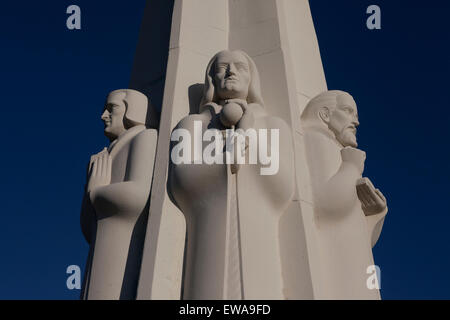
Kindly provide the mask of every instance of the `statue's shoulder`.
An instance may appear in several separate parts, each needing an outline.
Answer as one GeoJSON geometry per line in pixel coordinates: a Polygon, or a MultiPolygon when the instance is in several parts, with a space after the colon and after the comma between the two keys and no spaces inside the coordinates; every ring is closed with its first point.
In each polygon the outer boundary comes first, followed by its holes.
{"type": "Polygon", "coordinates": [[[152,128],[148,129],[146,128],[136,134],[132,139],[131,143],[136,144],[138,144],[142,142],[149,143],[153,141],[156,143],[158,134],[157,130],[152,128]]]}
{"type": "Polygon", "coordinates": [[[340,151],[342,148],[337,140],[333,137],[329,131],[322,128],[310,127],[303,127],[304,136],[306,143],[313,147],[317,150],[323,149],[324,150],[333,150],[340,153],[340,151]]]}
{"type": "Polygon", "coordinates": [[[272,128],[278,128],[286,130],[291,128],[290,127],[286,121],[280,117],[274,116],[267,116],[266,119],[267,124],[272,128]]]}
{"type": "Polygon", "coordinates": [[[283,131],[289,131],[290,127],[286,121],[280,117],[271,115],[265,112],[263,112],[259,111],[259,112],[255,114],[255,119],[257,124],[256,126],[261,128],[272,129],[279,129],[283,131]]]}
{"type": "Polygon", "coordinates": [[[211,120],[211,114],[209,111],[205,111],[199,114],[191,114],[185,117],[181,120],[180,120],[175,129],[186,129],[190,130],[194,128],[194,124],[197,122],[205,123],[209,123],[211,120]]]}

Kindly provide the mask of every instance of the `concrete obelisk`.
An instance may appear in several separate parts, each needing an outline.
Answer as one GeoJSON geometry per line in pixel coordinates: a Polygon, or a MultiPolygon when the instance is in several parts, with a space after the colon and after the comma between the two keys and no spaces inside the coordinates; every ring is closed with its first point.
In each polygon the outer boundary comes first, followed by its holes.
{"type": "MultiPolygon", "coordinates": [[[[315,275],[316,252],[313,241],[307,241],[313,238],[313,203],[304,149],[303,134],[300,122],[301,112],[311,98],[327,89],[308,0],[229,0],[204,0],[190,1],[176,0],[173,7],[170,40],[167,50],[168,55],[156,158],[148,223],[138,291],[138,299],[179,299],[181,294],[185,235],[185,222],[182,214],[169,197],[166,186],[169,157],[170,134],[178,122],[198,106],[201,95],[197,85],[204,82],[204,71],[210,58],[217,52],[224,49],[239,49],[248,53],[255,62],[260,74],[262,91],[269,112],[283,119],[290,125],[294,139],[296,190],[294,199],[280,222],[280,234],[281,258],[283,262],[284,299],[315,299],[320,275],[315,275]]],[[[147,6],[132,80],[133,87],[139,89],[139,82],[143,84],[155,79],[156,72],[146,74],[141,71],[145,66],[159,62],[142,59],[145,55],[139,53],[139,48],[153,46],[152,28],[157,29],[154,18],[164,7],[158,2],[150,1],[147,6]]]]}

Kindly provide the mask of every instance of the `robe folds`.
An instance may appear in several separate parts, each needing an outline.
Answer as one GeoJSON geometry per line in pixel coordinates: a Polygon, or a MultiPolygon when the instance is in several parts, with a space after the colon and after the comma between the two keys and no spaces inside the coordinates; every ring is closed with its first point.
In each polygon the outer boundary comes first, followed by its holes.
{"type": "Polygon", "coordinates": [[[109,185],[101,187],[95,190],[95,198],[91,195],[85,194],[81,216],[82,231],[90,245],[90,250],[83,287],[82,298],[87,299],[134,299],[136,294],[141,255],[145,234],[150,192],[157,139],[157,131],[153,129],[148,129],[142,124],[129,129],[112,142],[108,150],[112,160],[111,181],[109,185]]]}
{"type": "MultiPolygon", "coordinates": [[[[295,188],[293,142],[290,128],[282,119],[267,115],[258,104],[250,104],[255,116],[253,129],[267,129],[268,141],[267,151],[271,150],[271,129],[278,129],[279,135],[279,169],[274,175],[261,175],[260,167],[268,167],[258,160],[257,164],[242,163],[234,174],[230,164],[196,164],[190,163],[176,164],[172,162],[169,169],[168,188],[173,200],[186,217],[187,235],[183,284],[183,299],[284,299],[283,288],[283,280],[279,242],[279,221],[292,200],[295,188]]],[[[214,128],[224,131],[219,119],[220,105],[215,111],[208,110],[198,114],[189,115],[181,121],[175,129],[185,129],[194,135],[194,121],[201,121],[203,130],[214,128]]],[[[203,149],[209,143],[204,142],[203,149]]]]}
{"type": "Polygon", "coordinates": [[[368,287],[367,282],[371,274],[367,272],[368,268],[374,265],[372,250],[380,235],[387,209],[379,214],[367,216],[363,212],[356,188],[357,179],[361,178],[361,173],[354,164],[342,160],[341,152],[342,146],[334,139],[320,130],[308,129],[305,133],[306,151],[312,180],[313,194],[314,199],[315,233],[319,249],[321,282],[324,287],[319,290],[318,299],[351,299],[376,300],[380,299],[379,290],[368,287]]]}

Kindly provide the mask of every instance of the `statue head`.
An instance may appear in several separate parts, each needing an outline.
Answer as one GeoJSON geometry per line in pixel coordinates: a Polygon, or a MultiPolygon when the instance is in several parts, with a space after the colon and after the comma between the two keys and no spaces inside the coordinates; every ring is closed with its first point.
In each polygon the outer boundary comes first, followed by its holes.
{"type": "Polygon", "coordinates": [[[322,93],[311,100],[306,107],[301,117],[304,127],[307,128],[326,129],[343,147],[351,146],[357,148],[356,129],[359,124],[357,108],[355,101],[351,95],[343,91],[334,90],[322,93]]]}
{"type": "Polygon", "coordinates": [[[259,75],[255,64],[251,58],[244,52],[239,50],[235,51],[224,50],[216,54],[210,61],[207,67],[205,78],[205,83],[203,95],[200,107],[200,112],[202,112],[204,106],[211,102],[218,103],[221,101],[231,99],[239,99],[246,100],[248,104],[253,103],[264,105],[261,93],[259,75]]]}
{"type": "Polygon", "coordinates": [[[110,141],[114,140],[128,129],[137,125],[145,125],[148,106],[148,101],[145,95],[138,91],[130,89],[122,89],[113,91],[108,95],[101,118],[104,122],[105,126],[104,132],[110,141]]]}

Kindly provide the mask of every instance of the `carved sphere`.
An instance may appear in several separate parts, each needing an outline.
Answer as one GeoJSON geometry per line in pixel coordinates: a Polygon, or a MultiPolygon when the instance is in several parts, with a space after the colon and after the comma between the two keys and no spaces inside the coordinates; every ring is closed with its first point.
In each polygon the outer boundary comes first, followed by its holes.
{"type": "Polygon", "coordinates": [[[229,128],[235,125],[239,122],[243,115],[243,111],[241,106],[235,103],[229,103],[224,106],[222,110],[220,115],[220,119],[222,123],[225,127],[229,128]]]}

